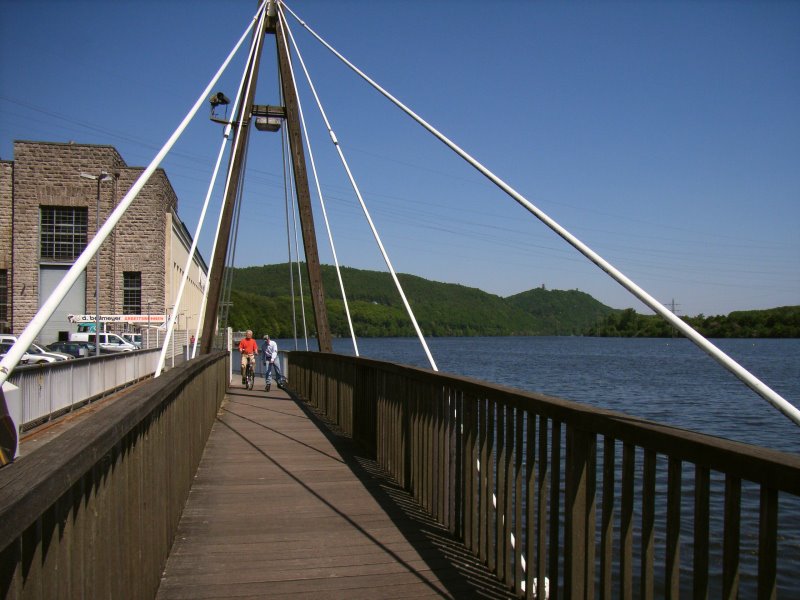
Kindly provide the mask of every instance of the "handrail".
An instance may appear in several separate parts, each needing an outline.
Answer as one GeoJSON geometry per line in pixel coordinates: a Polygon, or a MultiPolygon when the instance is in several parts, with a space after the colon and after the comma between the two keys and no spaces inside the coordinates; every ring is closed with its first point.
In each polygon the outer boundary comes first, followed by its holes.
{"type": "Polygon", "coordinates": [[[227,386],[227,353],[217,352],[189,362],[130,392],[124,399],[90,415],[25,458],[0,469],[0,595],[7,597],[78,597],[88,595],[98,597],[153,598],[204,446],[227,386]]]}
{"type": "MultiPolygon", "coordinates": [[[[745,596],[774,597],[780,581],[789,586],[794,575],[779,563],[778,507],[788,503],[790,511],[800,511],[800,457],[685,430],[561,399],[455,376],[365,358],[310,352],[291,352],[289,373],[292,389],[335,422],[439,520],[462,539],[506,583],[520,595],[544,597],[545,586],[568,597],[593,597],[596,587],[606,596],[653,598],[655,586],[663,586],[662,596],[728,596],[743,587],[745,596]],[[681,577],[682,566],[681,543],[692,552],[692,578],[681,577]]],[[[790,549],[800,535],[791,525],[779,532],[790,549]]]]}

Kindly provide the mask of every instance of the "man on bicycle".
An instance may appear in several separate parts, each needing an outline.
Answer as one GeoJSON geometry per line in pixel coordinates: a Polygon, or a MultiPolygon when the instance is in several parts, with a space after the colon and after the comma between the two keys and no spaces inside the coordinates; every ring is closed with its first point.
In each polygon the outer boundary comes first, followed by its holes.
{"type": "Polygon", "coordinates": [[[257,342],[252,338],[253,333],[252,330],[247,330],[245,338],[240,341],[238,349],[241,355],[241,366],[242,384],[246,386],[246,368],[248,363],[252,364],[252,368],[255,370],[255,354],[259,352],[257,342]]]}

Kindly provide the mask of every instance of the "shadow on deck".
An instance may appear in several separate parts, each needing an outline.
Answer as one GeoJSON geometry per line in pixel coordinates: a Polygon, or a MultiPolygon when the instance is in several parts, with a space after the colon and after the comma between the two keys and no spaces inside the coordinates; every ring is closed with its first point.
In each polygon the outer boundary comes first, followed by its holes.
{"type": "Polygon", "coordinates": [[[513,597],[463,545],[432,519],[373,461],[361,457],[355,445],[320,415],[281,391],[246,390],[237,386],[229,389],[215,422],[192,487],[162,579],[157,599],[292,596],[337,598],[468,597],[501,598],[513,597]]]}

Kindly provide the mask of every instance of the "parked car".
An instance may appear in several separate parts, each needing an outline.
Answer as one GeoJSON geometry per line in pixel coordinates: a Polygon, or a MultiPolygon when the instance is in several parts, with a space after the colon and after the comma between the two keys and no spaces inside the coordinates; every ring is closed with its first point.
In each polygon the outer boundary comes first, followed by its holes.
{"type": "MultiPolygon", "coordinates": [[[[71,359],[72,357],[66,354],[55,352],[51,352],[37,344],[32,343],[29,347],[26,353],[29,357],[29,364],[35,364],[43,362],[53,362],[71,359]]],[[[11,345],[17,342],[17,336],[12,334],[0,334],[0,343],[11,345]]]]}
{"type": "MultiPolygon", "coordinates": [[[[0,340],[0,359],[5,358],[6,354],[13,344],[13,341],[6,341],[0,340]]],[[[25,365],[29,364],[30,356],[26,353],[24,353],[19,362],[20,365],[25,365]]]]}
{"type": "Polygon", "coordinates": [[[34,345],[32,344],[26,351],[29,357],[29,364],[51,363],[66,360],[66,359],[41,351],[34,345]]]}
{"type": "MultiPolygon", "coordinates": [[[[49,344],[46,348],[51,351],[69,355],[74,358],[82,358],[90,355],[90,351],[89,348],[90,344],[86,343],[62,341],[49,344]]],[[[91,345],[91,350],[94,351],[94,345],[91,345]]]]}
{"type": "Polygon", "coordinates": [[[31,352],[31,349],[35,349],[37,354],[44,354],[56,357],[59,360],[73,360],[75,357],[70,354],[51,350],[34,343],[32,343],[28,351],[31,352]]]}
{"type": "MultiPolygon", "coordinates": [[[[136,346],[128,342],[118,335],[113,333],[99,333],[99,343],[101,351],[112,352],[123,352],[137,350],[136,346]]],[[[70,341],[87,342],[95,343],[98,338],[97,334],[93,333],[76,332],[70,334],[70,341]]]]}

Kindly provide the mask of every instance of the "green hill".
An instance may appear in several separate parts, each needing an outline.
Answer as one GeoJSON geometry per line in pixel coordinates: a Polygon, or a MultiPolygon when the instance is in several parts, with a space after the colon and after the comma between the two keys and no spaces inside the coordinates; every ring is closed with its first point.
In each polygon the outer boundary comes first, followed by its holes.
{"type": "MultiPolygon", "coordinates": [[[[682,319],[704,336],[710,338],[800,338],[800,305],[761,310],[735,311],[728,315],[684,317],[682,319]]],[[[585,335],[609,337],[669,337],[677,335],[672,326],[656,315],[641,315],[630,309],[613,313],[586,330],[585,335]]]]}
{"type": "Polygon", "coordinates": [[[546,290],[542,288],[535,288],[507,298],[506,302],[524,311],[538,321],[543,330],[555,335],[579,335],[599,321],[620,311],[604,305],[588,294],[575,290],[546,290]]]}
{"type": "MultiPolygon", "coordinates": [[[[399,279],[424,333],[433,336],[470,336],[578,334],[616,310],[602,304],[587,294],[575,290],[569,291],[534,289],[506,298],[461,285],[436,282],[412,275],[398,274],[399,279]]],[[[251,328],[259,335],[267,332],[276,337],[289,337],[293,335],[290,277],[288,263],[233,269],[230,324],[235,329],[251,328]]],[[[411,336],[415,333],[389,273],[343,267],[341,271],[356,334],[361,337],[411,336]]],[[[350,336],[335,267],[322,264],[322,275],[332,333],[336,336],[350,336]]],[[[306,317],[309,332],[315,328],[304,264],[301,266],[306,317]]]]}

